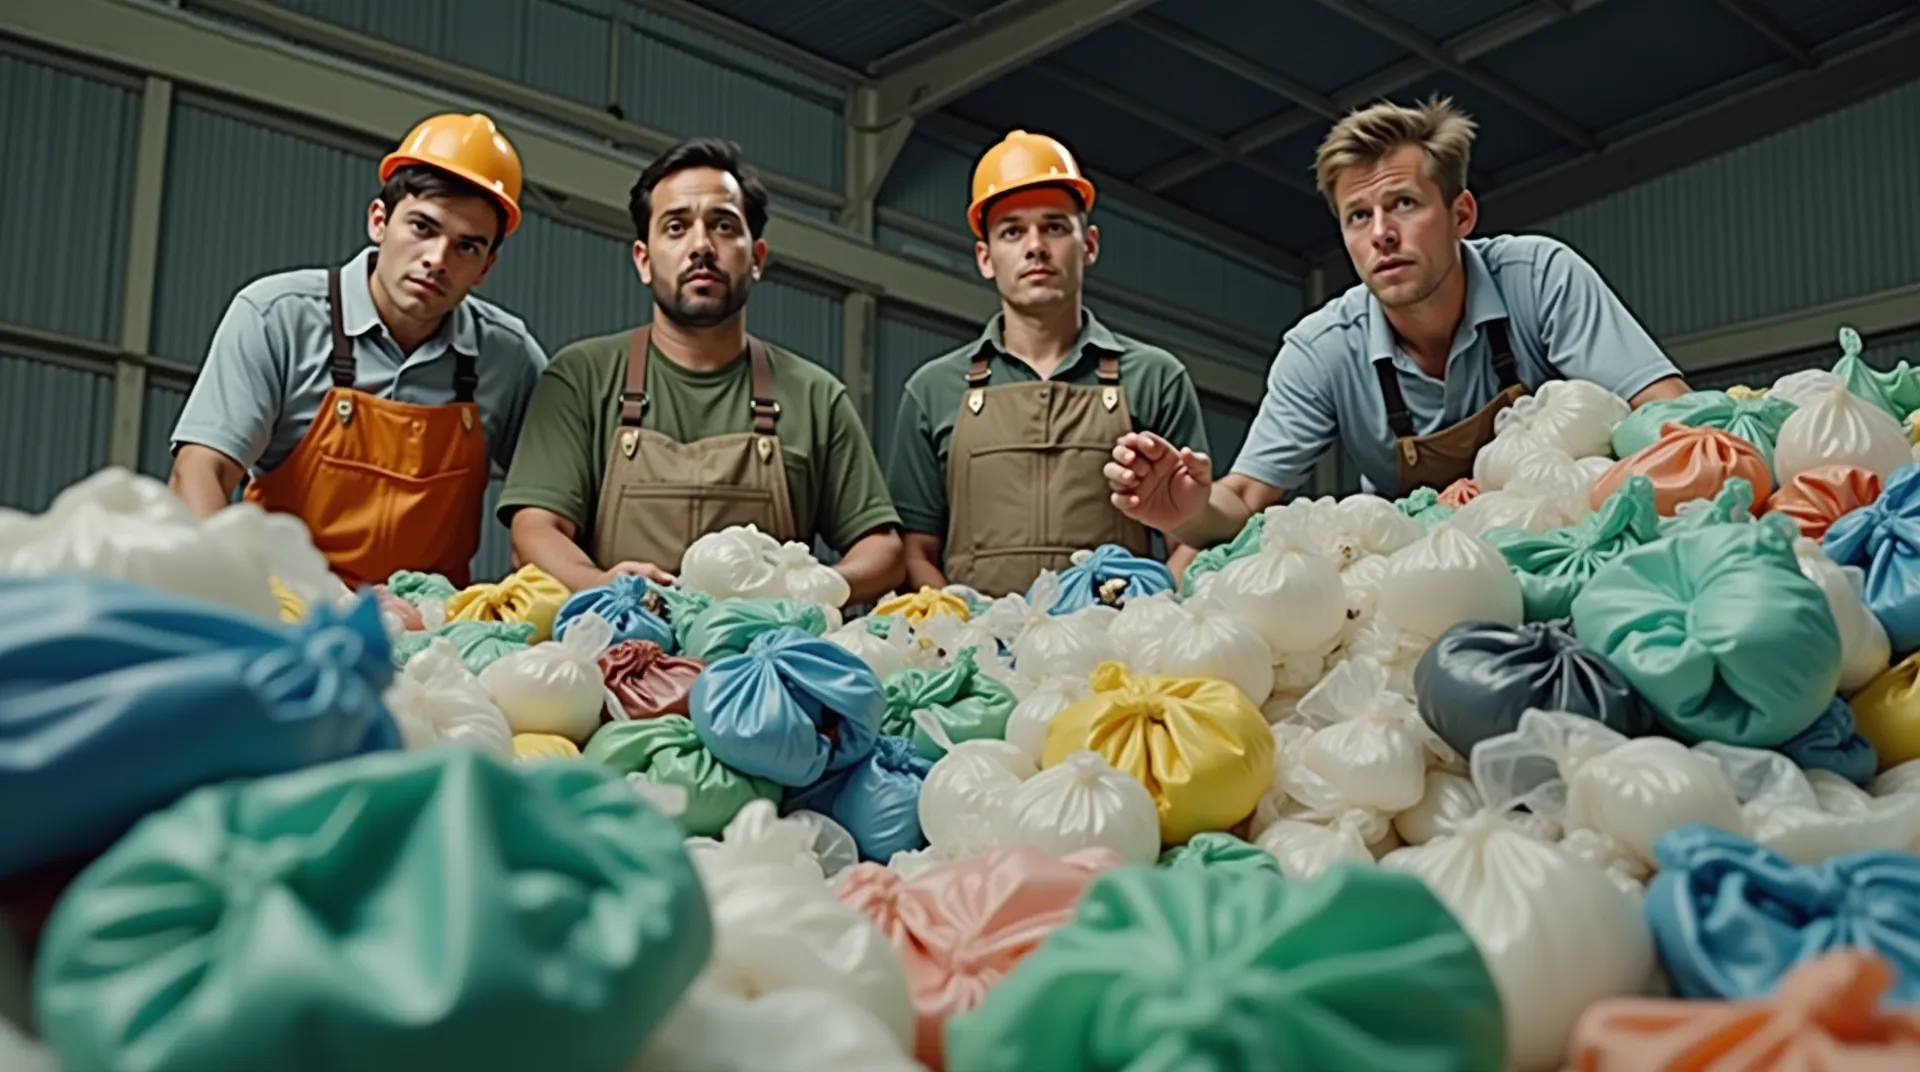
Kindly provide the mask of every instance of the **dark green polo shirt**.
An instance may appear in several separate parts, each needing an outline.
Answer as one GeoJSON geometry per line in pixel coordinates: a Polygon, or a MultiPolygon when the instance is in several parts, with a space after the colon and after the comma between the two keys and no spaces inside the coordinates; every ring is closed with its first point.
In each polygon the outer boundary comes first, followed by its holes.
{"type": "MultiPolygon", "coordinates": [[[[950,438],[965,393],[967,371],[976,353],[988,352],[992,385],[1037,382],[1042,378],[1026,363],[1001,348],[1002,316],[996,313],[978,339],[924,364],[908,381],[900,406],[887,468],[887,484],[905,530],[945,536],[948,528],[947,469],[950,438]]],[[[1073,350],[1049,379],[1067,385],[1097,385],[1098,356],[1103,351],[1118,356],[1121,387],[1135,430],[1157,433],[1174,444],[1205,453],[1208,449],[1201,408],[1187,368],[1171,353],[1110,331],[1088,310],[1083,310],[1083,328],[1073,350]]],[[[881,355],[881,360],[895,360],[904,355],[881,355]]]]}

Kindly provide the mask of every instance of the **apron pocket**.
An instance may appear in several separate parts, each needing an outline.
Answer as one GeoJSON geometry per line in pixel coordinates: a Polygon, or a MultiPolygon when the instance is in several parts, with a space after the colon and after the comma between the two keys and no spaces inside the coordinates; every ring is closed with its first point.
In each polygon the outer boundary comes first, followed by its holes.
{"type": "Polygon", "coordinates": [[[621,487],[615,518],[616,533],[609,560],[636,559],[676,571],[687,548],[700,536],[733,526],[750,524],[779,539],[788,535],[775,531],[773,494],[766,489],[703,485],[688,483],[647,483],[621,487]]]}
{"type": "Polygon", "coordinates": [[[1135,553],[1144,551],[1123,538],[1123,515],[1113,507],[1103,469],[1105,463],[1111,456],[1111,449],[1091,446],[1062,446],[1055,449],[1051,462],[1044,506],[1040,513],[1043,524],[1040,535],[1051,544],[1090,548],[1107,543],[1122,544],[1135,553]]]}
{"type": "MultiPolygon", "coordinates": [[[[394,569],[424,566],[443,567],[456,556],[463,566],[477,550],[485,484],[467,466],[422,477],[401,475],[354,461],[323,456],[318,479],[302,491],[309,528],[314,532],[316,545],[332,559],[336,552],[366,556],[366,562],[391,562],[394,569]]],[[[370,580],[383,580],[392,569],[370,580]]]]}
{"type": "Polygon", "coordinates": [[[1045,466],[1038,448],[1022,445],[974,449],[962,471],[964,502],[956,505],[967,532],[966,541],[977,556],[982,549],[1025,547],[1035,542],[1044,521],[1041,507],[1045,466]]]}

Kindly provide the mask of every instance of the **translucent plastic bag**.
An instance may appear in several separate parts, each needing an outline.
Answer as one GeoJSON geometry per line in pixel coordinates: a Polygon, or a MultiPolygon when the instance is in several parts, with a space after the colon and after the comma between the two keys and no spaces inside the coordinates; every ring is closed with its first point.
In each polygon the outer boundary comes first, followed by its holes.
{"type": "Polygon", "coordinates": [[[1003,638],[1010,652],[1016,672],[1032,681],[1043,675],[1065,674],[1086,675],[1101,663],[1120,658],[1118,648],[1107,630],[1118,611],[1103,605],[1090,606],[1067,614],[1053,615],[1045,609],[1058,600],[1059,581],[1051,571],[1045,571],[1034,583],[1025,601],[1014,595],[997,601],[975,621],[1003,638]]]}
{"type": "Polygon", "coordinates": [[[1920,836],[1920,794],[1875,798],[1828,772],[1806,772],[1780,753],[1705,742],[1693,747],[1695,752],[1719,764],[1739,798],[1743,822],[1737,825],[1713,824],[1743,835],[1799,864],[1816,864],[1835,857],[1866,851],[1908,851],[1920,836]]]}
{"type": "Polygon", "coordinates": [[[1503,556],[1483,540],[1459,530],[1451,520],[1435,527],[1425,538],[1393,555],[1380,585],[1378,612],[1398,627],[1431,641],[1456,623],[1467,620],[1485,620],[1517,625],[1524,619],[1520,589],[1503,556]]]}
{"type": "Polygon", "coordinates": [[[850,585],[843,575],[836,570],[819,562],[808,544],[797,542],[786,542],[774,554],[775,586],[778,596],[800,602],[836,609],[845,606],[851,595],[850,585]]]}
{"type": "Polygon", "coordinates": [[[1020,750],[1036,768],[1043,754],[1047,727],[1055,716],[1075,702],[1091,695],[1090,675],[1048,675],[1037,684],[1016,704],[1007,722],[1006,741],[1020,750]]]}
{"type": "Polygon", "coordinates": [[[1207,677],[1225,680],[1237,686],[1257,707],[1273,693],[1273,656],[1264,638],[1252,626],[1230,614],[1211,590],[1178,605],[1165,595],[1132,602],[1115,619],[1111,633],[1133,672],[1178,677],[1207,677]],[[1142,604],[1149,608],[1129,619],[1129,613],[1142,604]]]}
{"type": "Polygon", "coordinates": [[[719,839],[693,836],[685,840],[689,855],[707,885],[731,873],[763,865],[785,866],[823,885],[857,862],[857,849],[850,834],[826,816],[802,810],[781,818],[774,801],[760,799],[747,802],[726,825],[719,839]]]}
{"type": "Polygon", "coordinates": [[[1186,605],[1170,593],[1159,593],[1131,600],[1111,620],[1108,632],[1119,651],[1122,661],[1145,672],[1152,672],[1158,661],[1158,652],[1168,634],[1192,616],[1186,605]]]}
{"type": "Polygon", "coordinates": [[[1059,764],[1042,770],[1022,783],[1007,806],[1008,842],[1033,844],[1060,857],[1081,849],[1103,847],[1115,850],[1131,863],[1151,864],[1158,858],[1161,846],[1160,821],[1154,798],[1140,782],[1116,769],[1098,753],[1083,751],[1066,756],[1059,764]]]}
{"type": "Polygon", "coordinates": [[[1358,493],[1333,501],[1328,521],[1332,544],[1329,555],[1343,571],[1368,557],[1390,555],[1418,540],[1423,530],[1390,501],[1375,495],[1358,493]]]}
{"type": "Polygon", "coordinates": [[[1372,865],[1376,859],[1364,839],[1364,823],[1353,818],[1350,813],[1326,824],[1297,819],[1280,819],[1266,826],[1257,838],[1257,846],[1276,860],[1283,877],[1295,880],[1311,880],[1319,877],[1335,865],[1344,862],[1372,865]]]}
{"type": "Polygon", "coordinates": [[[1615,427],[1628,418],[1631,409],[1626,401],[1597,384],[1582,380],[1562,379],[1548,381],[1495,416],[1495,435],[1516,433],[1522,430],[1542,439],[1574,458],[1608,454],[1615,427]]]}
{"type": "Polygon", "coordinates": [[[1448,757],[1452,752],[1424,723],[1413,703],[1389,689],[1386,671],[1370,658],[1356,658],[1339,664],[1299,702],[1298,713],[1314,731],[1298,750],[1288,756],[1279,777],[1294,797],[1311,806],[1318,789],[1307,790],[1308,779],[1330,785],[1343,807],[1370,808],[1389,815],[1414,806],[1422,798],[1429,755],[1448,757]]]}
{"type": "Polygon", "coordinates": [[[565,640],[542,642],[499,658],[480,673],[479,679],[515,733],[548,733],[567,738],[577,744],[587,742],[604,718],[624,719],[624,709],[606,687],[598,661],[612,640],[613,627],[591,611],[574,621],[565,640]]]}
{"type": "Polygon", "coordinates": [[[1768,397],[1792,403],[1798,408],[1824,397],[1834,388],[1846,390],[1846,381],[1828,369],[1806,369],[1782,375],[1767,392],[1768,397]]]}
{"type": "Polygon", "coordinates": [[[776,598],[787,595],[780,581],[777,557],[781,549],[780,541],[750,525],[733,526],[701,536],[691,544],[683,555],[677,583],[687,588],[721,598],[743,597],[776,598]]]}
{"type": "Polygon", "coordinates": [[[745,996],[715,986],[697,983],[652,1034],[629,1072],[922,1072],[925,1067],[911,1057],[892,1029],[869,1009],[832,991],[801,985],[745,996]]]}
{"type": "Polygon", "coordinates": [[[925,733],[935,736],[945,751],[923,779],[918,806],[919,822],[929,845],[954,860],[992,850],[1009,842],[1008,810],[1021,785],[1039,772],[1035,763],[1021,748],[1002,740],[973,740],[952,744],[929,715],[915,714],[925,733]]]}
{"type": "Polygon", "coordinates": [[[905,618],[897,617],[878,619],[870,617],[852,621],[826,635],[825,639],[845,649],[862,660],[881,679],[920,662],[917,656],[922,650],[914,645],[913,629],[905,618]],[[876,620],[882,628],[876,628],[876,620]]]}
{"type": "Polygon", "coordinates": [[[1305,512],[1270,513],[1263,529],[1260,550],[1223,568],[1207,590],[1224,612],[1252,626],[1264,639],[1275,656],[1315,650],[1336,637],[1346,622],[1346,595],[1337,565],[1320,551],[1320,543],[1305,512]]]}
{"type": "Polygon", "coordinates": [[[446,639],[436,639],[419,655],[413,658],[387,689],[383,698],[407,748],[424,748],[443,743],[468,745],[507,761],[513,759],[513,731],[484,686],[460,659],[457,650],[446,639]]]}
{"type": "Polygon", "coordinates": [[[1778,480],[1789,481],[1803,472],[1825,465],[1849,465],[1867,470],[1884,478],[1913,458],[1902,425],[1885,410],[1845,390],[1829,389],[1823,395],[1804,402],[1783,424],[1775,449],[1774,464],[1778,480]]]}
{"type": "Polygon", "coordinates": [[[1885,629],[1865,604],[1864,573],[1856,566],[1840,566],[1827,557],[1817,542],[1804,536],[1794,539],[1794,552],[1802,574],[1819,586],[1826,598],[1840,635],[1842,654],[1838,684],[1840,694],[1849,695],[1861,689],[1886,670],[1892,660],[1891,642],[1885,629]]]}
{"type": "Polygon", "coordinates": [[[1654,865],[1654,842],[1670,829],[1699,822],[1738,831],[1744,826],[1736,790],[1718,763],[1666,737],[1627,738],[1590,718],[1560,712],[1528,710],[1514,732],[1483,740],[1472,753],[1475,775],[1493,779],[1486,791],[1502,799],[1526,799],[1534,813],[1560,823],[1564,830],[1589,829],[1608,837],[1644,866],[1654,865]]]}

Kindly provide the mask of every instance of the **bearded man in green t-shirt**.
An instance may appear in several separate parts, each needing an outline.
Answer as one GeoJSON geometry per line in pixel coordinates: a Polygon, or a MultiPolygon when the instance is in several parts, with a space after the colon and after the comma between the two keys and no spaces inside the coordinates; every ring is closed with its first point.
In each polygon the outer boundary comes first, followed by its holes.
{"type": "Polygon", "coordinates": [[[675,145],[645,168],[631,193],[635,270],[654,295],[653,321],[632,331],[575,342],[556,353],[536,386],[498,508],[519,562],[535,564],[575,590],[604,584],[616,574],[635,574],[669,584],[688,546],[707,533],[746,523],[784,541],[823,541],[842,555],[835,567],[848,581],[854,602],[867,602],[896,588],[905,577],[899,521],[870,441],[842,383],[822,367],[747,333],[744,309],[765,264],[768,192],[732,143],[702,137],[675,145]]]}

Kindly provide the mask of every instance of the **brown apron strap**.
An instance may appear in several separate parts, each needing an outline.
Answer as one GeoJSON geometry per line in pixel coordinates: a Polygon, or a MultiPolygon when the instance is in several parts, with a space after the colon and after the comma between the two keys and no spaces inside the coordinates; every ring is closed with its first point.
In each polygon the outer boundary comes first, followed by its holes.
{"type": "Polygon", "coordinates": [[[990,369],[988,356],[984,351],[977,354],[972,358],[967,375],[967,385],[972,388],[979,388],[987,386],[990,382],[990,369]]]}
{"type": "Polygon", "coordinates": [[[1110,353],[1100,353],[1096,373],[1099,384],[1106,387],[1116,387],[1120,384],[1118,356],[1110,353]]]}
{"type": "Polygon", "coordinates": [[[1520,384],[1506,321],[1496,320],[1488,323],[1487,328],[1492,356],[1492,366],[1501,391],[1506,391],[1520,384]]]}
{"type": "Polygon", "coordinates": [[[342,307],[342,274],[339,266],[330,266],[327,271],[331,346],[329,363],[333,386],[353,390],[356,380],[356,364],[351,341],[345,331],[342,307]]]}
{"type": "Polygon", "coordinates": [[[650,403],[646,389],[650,342],[650,325],[642,325],[631,333],[627,359],[625,386],[620,396],[621,406],[620,424],[624,428],[640,428],[650,403]]]}
{"type": "MultiPolygon", "coordinates": [[[[476,359],[474,355],[455,350],[454,385],[455,403],[469,403],[474,401],[478,382],[476,359]]],[[[481,343],[482,320],[477,314],[473,314],[474,326],[474,347],[476,352],[480,349],[481,343]]],[[[460,310],[456,309],[451,315],[456,316],[460,310]]]]}
{"type": "Polygon", "coordinates": [[[755,434],[763,436],[773,436],[780,408],[773,395],[770,368],[764,342],[750,334],[747,341],[751,374],[753,426],[755,434]]]}
{"type": "Polygon", "coordinates": [[[1399,439],[1410,438],[1415,435],[1412,419],[1399,384],[1397,371],[1391,359],[1378,359],[1373,362],[1385,406],[1388,424],[1394,436],[1399,439]]]}

